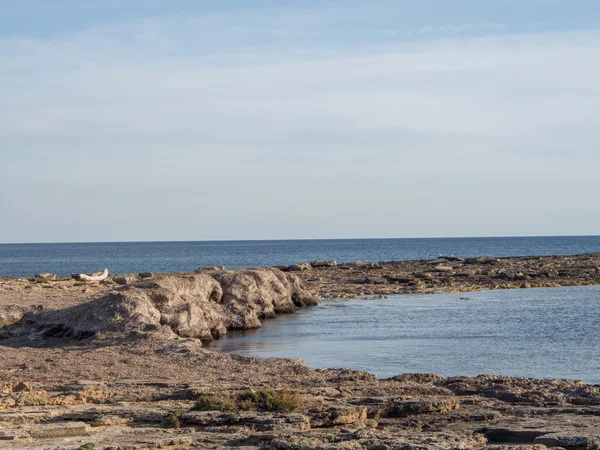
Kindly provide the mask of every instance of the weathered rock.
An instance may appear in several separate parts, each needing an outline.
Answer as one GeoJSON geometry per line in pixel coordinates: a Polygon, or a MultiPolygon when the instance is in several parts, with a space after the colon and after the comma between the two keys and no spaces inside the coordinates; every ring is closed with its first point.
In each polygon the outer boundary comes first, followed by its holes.
{"type": "Polygon", "coordinates": [[[33,391],[33,388],[30,382],[20,382],[18,383],[12,387],[12,391],[15,392],[29,392],[33,391]]]}
{"type": "Polygon", "coordinates": [[[312,415],[310,421],[311,427],[331,427],[335,426],[362,423],[367,419],[367,407],[358,407],[342,405],[338,406],[331,406],[326,411],[312,415]]]}
{"type": "Polygon", "coordinates": [[[0,310],[0,327],[5,327],[19,322],[27,312],[29,312],[33,309],[17,305],[9,305],[0,310]]]}
{"type": "Polygon", "coordinates": [[[442,381],[443,379],[442,377],[436,374],[420,373],[409,373],[405,374],[401,374],[388,379],[391,381],[394,381],[406,383],[408,382],[412,382],[421,384],[426,383],[432,383],[442,381]]]}
{"type": "Polygon", "coordinates": [[[35,274],[34,277],[35,281],[42,282],[47,282],[56,280],[56,274],[48,273],[38,273],[40,274],[35,274]]]}
{"type": "Polygon", "coordinates": [[[221,425],[222,421],[218,419],[225,414],[220,411],[191,411],[181,416],[182,422],[187,425],[204,426],[202,427],[209,426],[221,425]]]}
{"type": "Polygon", "coordinates": [[[489,427],[485,427],[476,431],[479,433],[483,433],[490,441],[499,442],[529,442],[533,443],[536,438],[552,432],[549,428],[545,429],[517,427],[503,427],[491,426],[489,427]]]}
{"type": "Polygon", "coordinates": [[[315,260],[310,262],[310,265],[315,268],[324,267],[336,267],[338,263],[334,260],[315,260]]]}
{"type": "Polygon", "coordinates": [[[388,279],[383,277],[366,277],[363,281],[363,283],[368,284],[377,284],[379,285],[384,284],[382,285],[389,284],[389,283],[388,279]]]}
{"type": "Polygon", "coordinates": [[[209,271],[220,271],[227,270],[224,268],[226,267],[221,265],[219,266],[206,266],[198,268],[195,272],[197,273],[209,271]]]}
{"type": "Polygon", "coordinates": [[[37,425],[28,430],[28,434],[34,439],[55,438],[61,437],[84,436],[90,433],[90,426],[82,422],[69,422],[67,423],[61,423],[41,425],[37,425]]]}
{"type": "Polygon", "coordinates": [[[301,271],[311,270],[312,266],[308,263],[299,263],[301,264],[296,264],[288,266],[287,270],[292,272],[301,271]]]}
{"type": "Polygon", "coordinates": [[[448,261],[455,262],[463,262],[466,260],[463,258],[452,255],[449,256],[442,257],[448,261]]]}
{"type": "Polygon", "coordinates": [[[132,282],[134,280],[130,277],[126,276],[115,276],[111,279],[117,284],[122,285],[126,285],[132,282]]]}
{"type": "Polygon", "coordinates": [[[390,417],[404,417],[419,414],[426,414],[446,412],[458,409],[460,406],[459,401],[454,397],[439,397],[432,399],[410,400],[403,400],[393,401],[387,408],[385,414],[390,417]]]}
{"type": "Polygon", "coordinates": [[[445,258],[441,257],[436,259],[427,261],[427,264],[432,265],[438,265],[447,263],[449,261],[445,258]]]}
{"type": "Polygon", "coordinates": [[[465,258],[465,263],[468,264],[495,264],[499,261],[497,260],[499,259],[486,256],[480,256],[482,257],[472,258],[465,258]]]}
{"type": "Polygon", "coordinates": [[[600,443],[600,429],[599,431],[599,436],[593,437],[588,434],[569,432],[570,433],[560,432],[545,434],[537,437],[533,440],[534,444],[540,444],[549,447],[560,447],[572,449],[578,448],[583,449],[597,449],[600,443]]]}
{"type": "Polygon", "coordinates": [[[466,272],[458,272],[453,274],[454,277],[461,278],[472,278],[474,275],[474,273],[464,271],[466,272]]]}
{"type": "Polygon", "coordinates": [[[153,277],[153,273],[151,272],[140,272],[138,275],[138,277],[142,279],[151,278],[153,277]]]}
{"type": "Polygon", "coordinates": [[[167,276],[150,281],[143,281],[111,291],[102,297],[71,308],[34,315],[30,321],[45,337],[69,337],[84,339],[97,334],[116,333],[123,335],[129,333],[141,334],[159,332],[166,335],[194,338],[209,341],[224,334],[229,329],[247,329],[260,327],[260,320],[295,311],[299,308],[316,304],[314,298],[302,288],[297,278],[272,269],[258,269],[254,270],[219,272],[212,277],[206,274],[198,274],[187,276],[167,276]]]}
{"type": "Polygon", "coordinates": [[[192,411],[181,416],[181,420],[184,424],[189,425],[207,427],[246,426],[261,431],[279,429],[298,429],[302,430],[310,428],[310,422],[307,416],[301,414],[291,413],[264,413],[253,411],[240,411],[224,413],[219,411],[192,411]]]}

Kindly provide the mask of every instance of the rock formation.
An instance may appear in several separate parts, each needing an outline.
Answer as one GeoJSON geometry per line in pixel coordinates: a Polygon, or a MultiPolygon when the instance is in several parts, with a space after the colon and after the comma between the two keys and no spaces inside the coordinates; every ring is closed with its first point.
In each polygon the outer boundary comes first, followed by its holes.
{"type": "Polygon", "coordinates": [[[94,336],[100,337],[117,336],[122,338],[151,333],[159,333],[167,337],[195,338],[208,342],[225,334],[227,330],[260,328],[262,320],[293,312],[300,308],[317,304],[313,296],[303,289],[297,277],[274,269],[256,269],[237,271],[222,271],[184,275],[169,275],[142,281],[111,290],[99,297],[87,302],[67,308],[30,314],[21,326],[21,332],[29,333],[38,341],[59,337],[67,337],[81,340],[94,336]]]}

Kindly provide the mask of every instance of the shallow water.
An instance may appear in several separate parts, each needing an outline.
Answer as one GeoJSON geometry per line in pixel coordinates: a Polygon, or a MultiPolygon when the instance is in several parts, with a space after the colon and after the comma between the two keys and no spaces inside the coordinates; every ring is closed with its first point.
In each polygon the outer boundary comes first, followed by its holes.
{"type": "Polygon", "coordinates": [[[265,322],[262,329],[231,334],[208,347],[213,350],[239,353],[250,356],[295,358],[304,360],[312,368],[347,367],[369,371],[383,377],[412,372],[436,373],[444,376],[494,374],[542,378],[582,379],[588,383],[600,383],[600,286],[487,291],[469,293],[395,296],[387,299],[332,301],[323,301],[319,306],[288,316],[265,322]]]}
{"type": "Polygon", "coordinates": [[[317,259],[334,259],[339,262],[408,260],[437,258],[441,254],[452,254],[468,257],[487,255],[498,257],[508,256],[549,255],[569,255],[585,253],[600,253],[600,236],[568,236],[564,237],[509,237],[473,238],[388,239],[291,240],[267,241],[157,242],[27,244],[0,244],[0,276],[31,276],[36,273],[49,272],[64,275],[97,271],[107,267],[112,273],[163,272],[175,272],[192,271],[201,266],[224,265],[228,268],[265,267],[276,265],[286,265],[317,259]]]}

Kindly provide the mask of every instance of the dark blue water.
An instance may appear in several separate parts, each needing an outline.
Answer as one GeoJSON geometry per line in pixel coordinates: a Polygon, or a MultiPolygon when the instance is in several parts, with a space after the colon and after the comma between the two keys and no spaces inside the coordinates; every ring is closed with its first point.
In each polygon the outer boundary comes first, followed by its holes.
{"type": "Polygon", "coordinates": [[[102,270],[105,266],[113,273],[132,273],[144,271],[161,272],[191,271],[201,266],[224,265],[228,268],[261,267],[294,263],[316,259],[334,259],[340,262],[352,262],[359,259],[367,261],[384,261],[434,258],[441,254],[451,254],[470,257],[487,255],[492,256],[559,255],[589,253],[600,253],[600,236],[584,236],[580,237],[543,237],[388,239],[299,240],[261,241],[98,243],[46,244],[0,244],[0,276],[29,276],[41,272],[49,272],[61,275],[102,270]]]}
{"type": "Polygon", "coordinates": [[[233,333],[209,346],[211,350],[240,353],[250,356],[300,358],[313,368],[348,367],[368,371],[382,377],[389,377],[402,373],[436,373],[444,376],[490,374],[543,378],[583,379],[586,383],[600,383],[600,334],[597,330],[600,319],[600,286],[504,290],[454,294],[406,295],[374,300],[324,301],[317,307],[265,322],[261,330],[233,333]]]}

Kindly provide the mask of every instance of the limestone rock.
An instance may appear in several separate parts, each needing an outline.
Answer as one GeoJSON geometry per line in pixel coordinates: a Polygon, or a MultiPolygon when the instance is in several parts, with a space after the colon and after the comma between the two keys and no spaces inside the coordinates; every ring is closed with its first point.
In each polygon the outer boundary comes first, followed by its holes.
{"type": "Polygon", "coordinates": [[[390,283],[389,282],[387,278],[381,277],[366,277],[363,282],[365,284],[386,285],[390,283]]]}
{"type": "Polygon", "coordinates": [[[104,296],[70,308],[33,315],[29,321],[45,338],[56,337],[72,337],[76,339],[84,339],[99,334],[110,334],[124,336],[132,333],[140,335],[156,332],[168,337],[196,338],[206,342],[221,336],[228,330],[258,328],[262,319],[274,317],[279,314],[291,313],[300,308],[317,304],[315,298],[303,289],[297,277],[291,274],[287,275],[276,269],[254,269],[256,270],[225,271],[209,275],[204,273],[185,276],[165,276],[151,280],[145,280],[110,291],[104,296]]]}
{"type": "Polygon", "coordinates": [[[117,284],[122,285],[126,285],[132,282],[133,281],[131,277],[125,276],[115,276],[111,279],[117,284]]]}
{"type": "Polygon", "coordinates": [[[289,271],[293,271],[291,272],[298,271],[302,271],[311,270],[312,268],[311,264],[307,263],[299,263],[301,264],[296,264],[288,266],[287,269],[289,271]]]}
{"type": "Polygon", "coordinates": [[[441,257],[440,258],[433,260],[427,261],[427,264],[431,265],[435,265],[444,264],[448,262],[449,261],[445,258],[441,257]]]}
{"type": "Polygon", "coordinates": [[[310,420],[311,427],[331,427],[340,425],[359,424],[364,422],[367,418],[367,408],[360,406],[355,407],[353,406],[339,405],[341,406],[331,406],[326,411],[319,413],[313,415],[310,420]]]}
{"type": "Polygon", "coordinates": [[[581,433],[572,433],[557,432],[543,435],[535,438],[533,442],[536,444],[540,444],[549,447],[578,448],[586,449],[597,448],[600,443],[600,437],[594,437],[581,433]]]}
{"type": "Polygon", "coordinates": [[[69,422],[67,423],[61,423],[37,425],[29,430],[28,431],[29,435],[34,439],[53,438],[61,437],[84,436],[89,434],[90,426],[82,422],[69,422]]]}
{"type": "Polygon", "coordinates": [[[56,274],[48,273],[38,273],[40,274],[35,274],[34,277],[35,281],[40,282],[47,282],[56,280],[56,274]]]}
{"type": "Polygon", "coordinates": [[[310,262],[310,265],[315,268],[324,267],[336,267],[338,263],[334,260],[314,260],[310,262]]]}
{"type": "Polygon", "coordinates": [[[0,310],[0,327],[3,327],[17,323],[22,319],[25,314],[30,311],[30,308],[25,307],[17,305],[9,305],[0,310]]]}
{"type": "Polygon", "coordinates": [[[404,417],[417,414],[427,414],[445,412],[451,411],[459,408],[459,401],[454,397],[440,397],[431,399],[406,400],[393,401],[387,409],[386,414],[389,417],[404,417]]]}
{"type": "Polygon", "coordinates": [[[207,266],[201,267],[195,270],[196,273],[199,273],[209,271],[221,271],[226,270],[225,266],[221,266],[223,265],[219,266],[207,266]]]}

